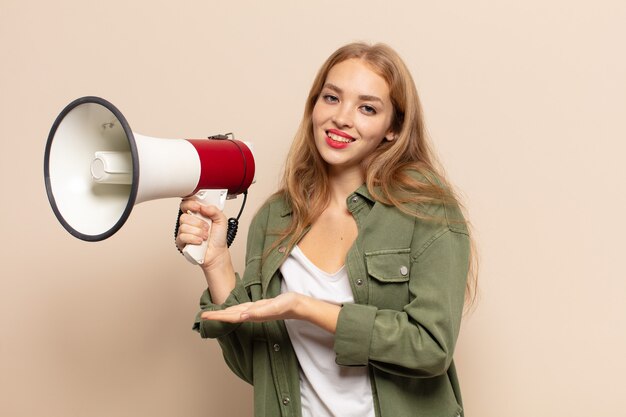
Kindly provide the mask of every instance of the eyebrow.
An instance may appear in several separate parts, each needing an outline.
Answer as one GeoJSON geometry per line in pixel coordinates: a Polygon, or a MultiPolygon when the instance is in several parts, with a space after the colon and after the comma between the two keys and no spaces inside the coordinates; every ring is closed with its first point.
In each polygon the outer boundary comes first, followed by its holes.
{"type": "MultiPolygon", "coordinates": [[[[383,100],[380,98],[376,96],[370,95],[358,95],[359,99],[363,101],[377,101],[383,104],[383,100]]],[[[327,83],[323,86],[338,93],[343,93],[343,90],[337,86],[331,83],[327,83]]]]}

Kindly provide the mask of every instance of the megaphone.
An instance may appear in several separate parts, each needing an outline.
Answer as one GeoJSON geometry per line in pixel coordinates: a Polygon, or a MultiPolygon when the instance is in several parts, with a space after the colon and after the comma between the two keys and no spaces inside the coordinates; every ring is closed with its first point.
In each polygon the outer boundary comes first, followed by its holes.
{"type": "MultiPolygon", "coordinates": [[[[148,137],[133,132],[124,116],[115,106],[103,98],[90,96],[74,100],[63,109],[54,122],[46,143],[44,162],[44,174],[47,196],[57,219],[70,234],[85,241],[99,241],[109,238],[123,226],[135,205],[145,201],[163,198],[192,196],[204,204],[213,204],[223,209],[226,198],[246,192],[255,178],[255,164],[250,144],[223,135],[205,139],[165,139],[148,137]]],[[[194,264],[203,264],[207,241],[200,245],[186,245],[184,252],[185,257],[194,264]]]]}

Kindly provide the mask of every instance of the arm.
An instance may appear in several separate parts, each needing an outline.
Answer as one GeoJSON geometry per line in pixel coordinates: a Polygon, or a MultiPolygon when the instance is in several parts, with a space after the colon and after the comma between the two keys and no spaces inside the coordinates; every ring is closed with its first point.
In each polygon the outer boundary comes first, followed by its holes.
{"type": "Polygon", "coordinates": [[[338,319],[341,308],[340,306],[297,293],[285,293],[273,298],[236,305],[220,311],[208,311],[201,314],[201,319],[233,323],[254,322],[261,322],[273,320],[296,319],[308,321],[331,333],[335,333],[338,319]]]}
{"type": "MultiPolygon", "coordinates": [[[[252,282],[260,273],[260,262],[264,244],[266,225],[269,214],[269,208],[266,204],[255,216],[250,225],[246,250],[246,267],[243,281],[234,271],[230,255],[225,243],[226,221],[224,216],[211,211],[202,213],[213,220],[214,226],[221,227],[223,235],[219,238],[215,244],[209,243],[208,252],[215,246],[219,248],[213,256],[206,256],[202,269],[207,283],[207,290],[203,293],[200,303],[201,310],[197,315],[194,329],[199,331],[204,338],[216,338],[228,334],[238,327],[217,322],[203,322],[200,316],[206,312],[223,310],[251,302],[251,298],[243,283],[246,279],[252,282]]],[[[184,238],[183,233],[189,233],[197,237],[198,232],[191,227],[197,227],[193,222],[200,219],[182,214],[181,219],[180,235],[182,240],[193,242],[190,237],[184,238]],[[192,224],[190,228],[183,229],[182,222],[192,224]]],[[[181,210],[188,208],[187,206],[181,206],[181,210]]]]}
{"type": "Polygon", "coordinates": [[[200,266],[203,272],[213,300],[216,304],[222,304],[235,287],[235,274],[230,255],[226,242],[227,220],[221,210],[214,206],[205,206],[192,199],[185,199],[181,204],[181,210],[184,214],[180,218],[179,232],[176,241],[177,247],[182,250],[187,244],[200,244],[204,239],[208,241],[207,250],[204,263],[200,266]],[[202,219],[191,214],[191,212],[198,212],[211,220],[211,227],[202,219]]]}
{"type": "Polygon", "coordinates": [[[335,346],[338,364],[348,366],[362,366],[369,364],[390,373],[414,377],[430,377],[445,373],[450,364],[458,335],[462,313],[469,254],[469,239],[467,234],[446,229],[421,252],[413,262],[410,274],[409,287],[412,301],[400,311],[379,309],[374,306],[352,304],[344,305],[338,318],[335,346]]]}
{"type": "Polygon", "coordinates": [[[251,302],[251,300],[260,298],[260,285],[256,282],[260,274],[261,262],[270,208],[267,203],[255,216],[249,228],[246,252],[246,263],[245,272],[242,279],[228,271],[228,264],[232,268],[229,256],[214,264],[217,269],[208,271],[203,266],[203,271],[207,280],[208,287],[202,295],[200,302],[200,310],[196,316],[193,327],[204,338],[216,338],[222,349],[226,363],[234,373],[247,382],[252,383],[253,373],[253,352],[255,328],[256,324],[252,323],[229,323],[221,321],[208,321],[201,318],[204,313],[210,311],[219,311],[242,304],[251,302]],[[228,293],[228,286],[217,288],[212,281],[220,279],[218,272],[234,278],[229,284],[233,287],[228,293]]]}

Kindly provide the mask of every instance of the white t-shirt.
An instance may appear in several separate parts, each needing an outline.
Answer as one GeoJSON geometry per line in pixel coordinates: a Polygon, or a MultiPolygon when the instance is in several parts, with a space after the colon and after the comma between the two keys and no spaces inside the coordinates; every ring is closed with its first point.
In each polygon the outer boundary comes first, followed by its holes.
{"type": "MultiPolygon", "coordinates": [[[[373,399],[368,371],[368,367],[343,367],[336,364],[334,349],[334,335],[306,321],[296,320],[285,320],[286,327],[300,365],[300,381],[303,417],[374,417],[373,399]]],[[[315,266],[296,245],[280,268],[283,278],[281,285],[281,292],[295,292],[335,304],[350,303],[354,302],[345,266],[333,274],[326,273],[315,266]]]]}

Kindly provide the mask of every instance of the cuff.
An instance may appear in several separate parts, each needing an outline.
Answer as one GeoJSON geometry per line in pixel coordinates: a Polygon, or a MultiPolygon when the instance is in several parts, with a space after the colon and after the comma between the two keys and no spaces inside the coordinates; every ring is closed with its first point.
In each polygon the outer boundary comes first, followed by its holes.
{"type": "Polygon", "coordinates": [[[231,306],[240,304],[251,301],[250,299],[238,275],[237,274],[235,287],[231,292],[223,304],[219,305],[212,303],[208,289],[203,292],[200,302],[201,309],[196,315],[192,329],[199,332],[202,338],[215,338],[227,335],[239,327],[240,323],[230,323],[208,320],[201,320],[201,314],[205,311],[211,311],[222,310],[231,306]]]}
{"type": "Polygon", "coordinates": [[[357,304],[344,304],[339,314],[335,338],[334,348],[336,355],[336,364],[343,366],[363,366],[367,365],[369,358],[369,353],[375,319],[377,312],[377,308],[373,306],[357,304]]]}

